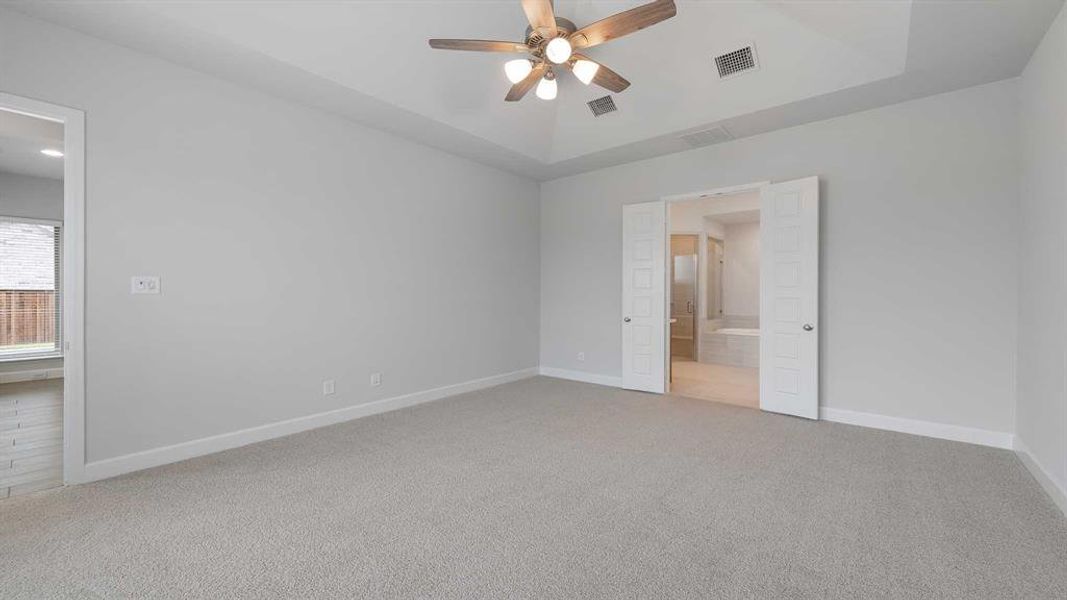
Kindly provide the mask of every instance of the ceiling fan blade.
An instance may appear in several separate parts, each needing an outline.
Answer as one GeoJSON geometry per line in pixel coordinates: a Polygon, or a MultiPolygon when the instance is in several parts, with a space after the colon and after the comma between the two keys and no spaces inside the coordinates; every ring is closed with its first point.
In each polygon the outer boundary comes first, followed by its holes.
{"type": "MultiPolygon", "coordinates": [[[[617,93],[621,92],[630,86],[630,82],[609,68],[602,64],[592,60],[585,56],[578,54],[574,54],[574,60],[583,60],[596,63],[599,67],[591,82],[610,91],[617,93]]],[[[573,68],[573,61],[569,61],[566,67],[573,68]]]]}
{"type": "Polygon", "coordinates": [[[513,102],[520,100],[541,80],[547,68],[545,63],[542,62],[535,66],[528,76],[520,82],[513,85],[505,98],[506,101],[513,102]]]}
{"type": "Polygon", "coordinates": [[[577,49],[591,47],[629,34],[663,21],[676,15],[677,9],[673,0],[658,0],[611,16],[583,27],[570,36],[571,45],[577,49]]]}
{"type": "Polygon", "coordinates": [[[430,47],[436,49],[509,53],[514,52],[529,52],[530,48],[524,44],[517,42],[482,40],[454,39],[430,39],[429,42],[430,47]]]}
{"type": "Polygon", "coordinates": [[[522,0],[522,6],[529,21],[534,30],[545,34],[546,30],[552,34],[550,37],[554,37],[557,31],[557,27],[551,0],[522,0]]]}

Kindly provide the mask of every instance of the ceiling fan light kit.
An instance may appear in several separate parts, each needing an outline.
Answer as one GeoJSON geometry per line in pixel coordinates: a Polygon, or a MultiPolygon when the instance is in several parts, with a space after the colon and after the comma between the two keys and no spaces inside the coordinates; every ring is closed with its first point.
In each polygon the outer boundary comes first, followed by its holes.
{"type": "Polygon", "coordinates": [[[562,64],[568,61],[572,53],[572,47],[565,37],[555,37],[545,45],[545,56],[552,62],[556,64],[562,64]]]}
{"type": "Polygon", "coordinates": [[[583,84],[588,85],[592,82],[600,67],[600,65],[589,60],[579,59],[573,63],[572,72],[583,84]]]}
{"type": "Polygon", "coordinates": [[[557,97],[556,66],[571,70],[577,79],[586,85],[593,83],[618,94],[631,84],[612,70],[576,52],[635,32],[675,16],[677,11],[673,0],[657,0],[614,15],[580,28],[569,20],[555,16],[551,0],[520,0],[529,23],[524,42],[450,39],[429,39],[430,48],[438,49],[529,54],[532,58],[510,60],[504,64],[505,77],[513,84],[505,98],[506,101],[518,101],[536,85],[536,95],[546,101],[557,97]]]}
{"type": "Polygon", "coordinates": [[[545,100],[552,100],[556,98],[557,94],[557,83],[554,75],[550,70],[540,81],[538,84],[535,92],[538,98],[545,100]]]}
{"type": "Polygon", "coordinates": [[[533,63],[528,59],[515,59],[505,63],[504,68],[507,79],[513,84],[518,83],[527,77],[533,69],[533,63]]]}

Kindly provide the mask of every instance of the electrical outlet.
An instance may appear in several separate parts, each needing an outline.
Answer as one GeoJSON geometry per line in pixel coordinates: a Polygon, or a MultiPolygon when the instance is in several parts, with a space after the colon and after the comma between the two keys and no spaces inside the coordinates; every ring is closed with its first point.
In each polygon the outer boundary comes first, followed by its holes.
{"type": "Polygon", "coordinates": [[[370,385],[376,387],[381,385],[382,381],[382,377],[381,373],[372,373],[370,376],[370,385]]]}
{"type": "Polygon", "coordinates": [[[131,279],[131,294],[160,294],[160,278],[157,276],[133,276],[131,279]]]}
{"type": "Polygon", "coordinates": [[[324,380],[323,383],[323,395],[331,395],[335,393],[335,380],[324,380]]]}
{"type": "Polygon", "coordinates": [[[585,353],[580,351],[577,355],[577,359],[580,363],[585,361],[585,353]]]}

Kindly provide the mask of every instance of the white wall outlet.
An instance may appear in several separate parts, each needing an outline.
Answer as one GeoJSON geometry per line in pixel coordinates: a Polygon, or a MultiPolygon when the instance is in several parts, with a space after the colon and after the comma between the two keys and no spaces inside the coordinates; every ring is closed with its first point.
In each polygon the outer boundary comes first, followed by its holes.
{"type": "Polygon", "coordinates": [[[131,279],[131,294],[160,294],[160,278],[157,276],[133,276],[131,279]]]}
{"type": "Polygon", "coordinates": [[[577,355],[577,359],[580,363],[585,361],[585,353],[580,351],[577,355]]]}
{"type": "Polygon", "coordinates": [[[335,380],[324,380],[322,386],[323,384],[323,395],[331,395],[335,393],[335,380]]]}
{"type": "Polygon", "coordinates": [[[370,385],[376,387],[381,385],[382,381],[382,377],[381,373],[372,373],[370,376],[370,385]]]}

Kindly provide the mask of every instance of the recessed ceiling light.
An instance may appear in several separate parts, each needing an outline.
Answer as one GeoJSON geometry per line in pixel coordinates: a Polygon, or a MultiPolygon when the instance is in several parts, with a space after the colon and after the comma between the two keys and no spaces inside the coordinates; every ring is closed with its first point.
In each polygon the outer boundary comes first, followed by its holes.
{"type": "Polygon", "coordinates": [[[64,156],[64,153],[58,150],[54,149],[45,149],[41,150],[42,155],[43,154],[50,157],[59,158],[64,156]]]}

